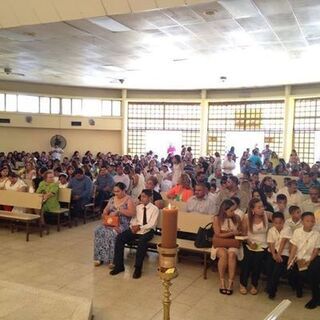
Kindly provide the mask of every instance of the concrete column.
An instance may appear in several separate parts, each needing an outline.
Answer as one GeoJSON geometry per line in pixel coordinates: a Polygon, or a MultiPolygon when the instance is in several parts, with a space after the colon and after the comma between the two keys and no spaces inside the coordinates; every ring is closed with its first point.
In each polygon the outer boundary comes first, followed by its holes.
{"type": "Polygon", "coordinates": [[[293,148],[293,141],[294,119],[294,98],[291,97],[291,86],[287,85],[285,88],[285,100],[284,121],[284,136],[283,155],[285,160],[288,161],[290,156],[291,151],[293,148]]]}
{"type": "Polygon", "coordinates": [[[128,133],[127,128],[128,120],[127,122],[128,114],[128,108],[127,93],[127,89],[122,89],[121,109],[122,115],[122,126],[121,130],[122,142],[122,154],[127,154],[128,151],[127,140],[128,133]]]}
{"type": "Polygon", "coordinates": [[[201,90],[201,105],[200,103],[201,111],[201,115],[200,134],[200,155],[202,156],[206,156],[207,154],[207,137],[208,119],[208,115],[209,103],[207,99],[207,91],[205,90],[201,90]]]}

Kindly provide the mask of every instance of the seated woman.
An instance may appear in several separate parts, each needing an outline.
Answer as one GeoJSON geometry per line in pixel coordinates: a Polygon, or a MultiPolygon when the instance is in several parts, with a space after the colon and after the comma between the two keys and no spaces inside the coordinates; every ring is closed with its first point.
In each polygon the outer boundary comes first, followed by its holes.
{"type": "Polygon", "coordinates": [[[59,186],[57,182],[54,181],[54,174],[52,170],[49,170],[45,172],[43,181],[41,181],[36,191],[36,193],[43,194],[43,211],[44,213],[48,212],[52,212],[59,209],[60,205],[58,199],[59,186]]]}
{"type": "Polygon", "coordinates": [[[232,200],[228,199],[222,202],[219,210],[218,215],[214,216],[213,221],[214,235],[213,246],[216,242],[217,247],[212,247],[211,253],[211,257],[214,261],[217,256],[219,258],[218,265],[218,270],[221,284],[219,290],[221,294],[231,295],[233,292],[233,283],[235,276],[236,270],[237,258],[242,259],[242,250],[240,249],[240,243],[235,240],[234,237],[241,234],[240,230],[241,224],[240,217],[235,213],[236,205],[232,200]],[[225,273],[228,268],[229,279],[227,289],[225,285],[225,273]]]}
{"type": "Polygon", "coordinates": [[[126,186],[123,182],[119,182],[115,184],[113,191],[114,195],[109,201],[103,212],[102,218],[104,222],[106,216],[119,216],[119,226],[115,227],[109,226],[102,224],[95,229],[94,236],[94,263],[96,267],[102,264],[102,263],[111,264],[113,260],[114,256],[115,241],[118,234],[122,233],[124,231],[129,229],[131,217],[135,216],[135,206],[133,201],[131,197],[126,194],[126,186]]]}
{"type": "Polygon", "coordinates": [[[248,214],[244,218],[242,224],[243,233],[248,236],[247,243],[244,247],[244,259],[241,266],[240,281],[240,293],[244,295],[248,293],[247,288],[249,277],[251,274],[251,286],[250,293],[255,296],[258,292],[258,283],[264,260],[266,256],[268,244],[267,243],[268,219],[263,203],[260,199],[254,198],[249,201],[248,214]]]}
{"type": "Polygon", "coordinates": [[[25,166],[25,168],[24,173],[20,176],[24,179],[32,180],[33,179],[36,177],[36,171],[32,162],[27,162],[25,166]]]}
{"type": "Polygon", "coordinates": [[[5,189],[5,184],[7,183],[8,179],[9,171],[9,167],[5,166],[1,168],[0,169],[0,190],[3,189],[5,189]]]}
{"type": "Polygon", "coordinates": [[[174,200],[179,201],[187,202],[187,201],[193,194],[193,192],[191,186],[191,180],[188,174],[184,173],[183,173],[179,179],[177,185],[176,185],[171,189],[167,192],[167,197],[174,200]]]}
{"type": "MultiPolygon", "coordinates": [[[[9,172],[8,176],[8,180],[5,185],[5,190],[8,190],[22,192],[26,192],[28,191],[28,187],[27,186],[22,179],[21,180],[17,174],[13,172],[9,172]]],[[[21,212],[22,213],[24,212],[24,208],[15,207],[7,206],[3,206],[4,210],[9,211],[21,212]]]]}

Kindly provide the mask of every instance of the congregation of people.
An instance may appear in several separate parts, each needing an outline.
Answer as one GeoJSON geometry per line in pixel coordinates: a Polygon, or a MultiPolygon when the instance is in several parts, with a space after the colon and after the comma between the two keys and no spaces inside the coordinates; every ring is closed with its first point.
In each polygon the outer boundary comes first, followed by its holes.
{"type": "MultiPolygon", "coordinates": [[[[211,251],[211,260],[217,260],[221,294],[232,295],[238,263],[240,268],[240,293],[256,295],[261,291],[260,278],[263,273],[266,277],[266,291],[270,299],[275,299],[279,285],[284,278],[300,299],[304,295],[303,289],[306,284],[311,287],[311,300],[306,304],[306,308],[312,309],[320,305],[320,181],[320,163],[309,165],[301,161],[293,149],[288,164],[267,146],[262,150],[255,148],[244,151],[240,159],[236,156],[234,146],[222,158],[218,152],[214,156],[194,158],[192,148],[183,146],[178,154],[174,148],[169,148],[167,157],[160,159],[152,151],[140,156],[120,155],[100,152],[94,157],[89,150],[82,156],[76,150],[70,158],[63,155],[63,150],[57,147],[48,152],[35,153],[19,152],[0,153],[0,189],[22,192],[34,192],[43,194],[43,213],[59,208],[58,193],[61,188],[72,189],[71,217],[81,217],[87,204],[94,200],[95,210],[102,213],[102,222],[94,229],[94,266],[108,265],[112,276],[125,271],[124,250],[126,244],[136,241],[137,249],[133,278],[140,278],[143,270],[143,262],[147,252],[149,242],[155,234],[159,217],[166,200],[183,203],[186,212],[212,215],[214,233],[211,251]],[[275,175],[282,175],[283,185],[278,185],[275,175]],[[237,164],[241,173],[235,175],[237,164]]],[[[1,206],[4,211],[24,211],[24,209],[1,206]]],[[[53,222],[44,214],[44,223],[53,222]]]]}

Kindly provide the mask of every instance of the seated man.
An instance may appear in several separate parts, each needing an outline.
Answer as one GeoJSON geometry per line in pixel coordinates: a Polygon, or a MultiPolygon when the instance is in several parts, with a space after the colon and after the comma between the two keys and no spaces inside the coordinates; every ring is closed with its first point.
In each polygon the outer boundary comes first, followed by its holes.
{"type": "Polygon", "coordinates": [[[187,203],[186,204],[186,211],[189,212],[197,212],[207,214],[214,214],[215,206],[215,198],[208,195],[209,190],[208,189],[206,184],[204,183],[198,183],[195,187],[195,195],[188,199],[187,203]]]}
{"type": "Polygon", "coordinates": [[[309,193],[310,188],[315,185],[313,181],[312,182],[313,175],[307,172],[304,172],[301,179],[297,180],[297,187],[300,192],[304,195],[308,195],[309,193]]]}
{"type": "Polygon", "coordinates": [[[95,201],[97,206],[100,208],[102,208],[106,199],[107,201],[111,196],[112,191],[114,186],[114,182],[113,178],[108,172],[106,166],[102,165],[100,169],[99,174],[95,182],[96,189],[97,193],[95,201]]]}
{"type": "Polygon", "coordinates": [[[320,209],[320,188],[316,186],[312,186],[309,190],[309,199],[306,200],[302,203],[301,208],[302,212],[310,212],[314,213],[320,209]]]}
{"type": "Polygon", "coordinates": [[[290,180],[285,187],[281,188],[278,192],[278,194],[282,194],[286,195],[287,199],[287,204],[289,208],[291,205],[295,205],[300,207],[303,201],[303,197],[302,193],[298,190],[297,185],[297,181],[293,180],[290,180]]]}
{"type": "Polygon", "coordinates": [[[74,173],[74,177],[72,177],[69,183],[68,188],[72,188],[71,214],[73,216],[78,217],[82,215],[84,207],[86,204],[90,203],[92,196],[92,188],[93,184],[90,178],[86,176],[81,168],[77,168],[74,173]]]}
{"type": "Polygon", "coordinates": [[[141,276],[143,261],[147,251],[148,243],[153,237],[157,223],[159,214],[159,209],[151,203],[152,199],[152,190],[144,189],[141,194],[141,204],[138,205],[136,209],[136,216],[131,220],[129,229],[119,234],[116,239],[114,257],[114,269],[110,273],[110,275],[115,275],[124,271],[124,248],[125,244],[137,239],[138,244],[136,256],[135,267],[133,278],[138,280],[141,276]]]}

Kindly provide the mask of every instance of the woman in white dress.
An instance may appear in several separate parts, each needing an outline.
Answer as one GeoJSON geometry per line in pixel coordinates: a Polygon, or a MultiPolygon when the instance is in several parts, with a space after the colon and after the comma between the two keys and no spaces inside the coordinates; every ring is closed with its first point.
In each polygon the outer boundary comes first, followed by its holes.
{"type": "Polygon", "coordinates": [[[172,186],[175,186],[178,182],[180,178],[182,173],[183,173],[183,166],[180,155],[175,155],[173,158],[172,178],[172,186]]]}
{"type": "Polygon", "coordinates": [[[241,234],[240,227],[241,229],[241,221],[239,216],[235,214],[236,204],[232,200],[228,199],[223,201],[219,209],[219,213],[213,219],[214,237],[219,238],[221,243],[221,247],[212,247],[211,254],[211,259],[215,260],[216,256],[219,259],[218,264],[218,270],[221,284],[219,290],[221,294],[225,294],[230,295],[233,293],[233,282],[235,277],[236,271],[237,257],[240,261],[242,257],[242,250],[236,247],[231,245],[227,247],[222,246],[222,242],[228,242],[223,240],[234,239],[234,237],[241,234]],[[226,288],[225,281],[225,274],[227,270],[229,275],[228,285],[226,288]]]}

